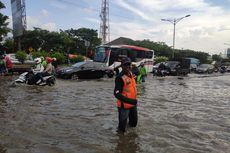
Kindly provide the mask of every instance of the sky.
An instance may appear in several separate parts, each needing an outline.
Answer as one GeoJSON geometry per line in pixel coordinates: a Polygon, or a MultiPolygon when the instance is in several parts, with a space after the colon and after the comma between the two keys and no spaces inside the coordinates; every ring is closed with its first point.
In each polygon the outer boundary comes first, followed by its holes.
{"type": "MultiPolygon", "coordinates": [[[[109,11],[110,33],[110,40],[113,40],[119,37],[126,37],[135,40],[141,40],[148,39],[155,42],[164,42],[169,46],[173,46],[173,24],[169,22],[160,20],[163,19],[167,19],[171,20],[180,18],[190,14],[191,16],[184,18],[177,23],[176,26],[175,49],[190,49],[192,50],[206,52],[210,54],[219,54],[220,52],[225,53],[227,48],[230,48],[230,0],[109,0],[109,11]]],[[[100,18],[101,0],[25,0],[26,6],[27,29],[32,31],[33,27],[38,27],[52,31],[59,31],[59,29],[66,30],[72,28],[76,29],[84,27],[100,31],[100,18]]],[[[12,17],[10,0],[0,0],[5,4],[6,8],[0,11],[5,15],[9,16],[9,27],[12,28],[12,17]]]]}

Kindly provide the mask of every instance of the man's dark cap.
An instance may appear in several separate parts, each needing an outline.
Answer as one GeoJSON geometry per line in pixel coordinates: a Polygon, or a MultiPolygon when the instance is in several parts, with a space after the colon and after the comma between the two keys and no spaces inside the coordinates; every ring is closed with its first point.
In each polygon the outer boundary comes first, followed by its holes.
{"type": "Polygon", "coordinates": [[[131,59],[127,57],[126,57],[122,59],[121,64],[122,65],[127,64],[131,64],[131,59]]]}

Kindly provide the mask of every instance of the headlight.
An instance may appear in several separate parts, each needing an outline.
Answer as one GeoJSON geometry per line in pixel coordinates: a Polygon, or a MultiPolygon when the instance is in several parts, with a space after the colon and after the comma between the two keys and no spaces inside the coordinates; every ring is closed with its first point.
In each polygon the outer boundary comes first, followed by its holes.
{"type": "Polygon", "coordinates": [[[64,70],[64,72],[69,72],[73,70],[74,69],[68,69],[64,70]]]}

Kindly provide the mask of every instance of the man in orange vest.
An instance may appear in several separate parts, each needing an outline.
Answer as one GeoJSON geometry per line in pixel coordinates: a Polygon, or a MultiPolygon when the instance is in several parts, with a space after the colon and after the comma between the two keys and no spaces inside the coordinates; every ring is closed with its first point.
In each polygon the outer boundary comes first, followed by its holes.
{"type": "Polygon", "coordinates": [[[129,126],[134,127],[136,127],[138,118],[137,111],[137,105],[136,107],[137,101],[137,97],[136,84],[135,80],[131,71],[131,60],[128,58],[126,57],[122,59],[121,64],[122,70],[116,78],[115,81],[115,85],[114,94],[117,99],[118,115],[119,123],[118,128],[118,132],[120,133],[124,133],[126,129],[127,121],[129,118],[129,126]]]}

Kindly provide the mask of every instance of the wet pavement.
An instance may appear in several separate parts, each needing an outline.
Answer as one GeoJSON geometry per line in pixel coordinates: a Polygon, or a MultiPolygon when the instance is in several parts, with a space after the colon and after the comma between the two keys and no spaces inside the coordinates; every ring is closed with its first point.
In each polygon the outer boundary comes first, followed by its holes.
{"type": "Polygon", "coordinates": [[[0,77],[0,153],[115,153],[207,153],[230,153],[230,147],[230,74],[196,75],[194,74],[184,78],[172,77],[153,77],[149,75],[145,83],[138,85],[139,103],[138,105],[139,117],[138,127],[134,128],[128,128],[126,134],[122,136],[116,133],[117,121],[117,110],[115,104],[115,99],[113,95],[114,79],[106,79],[85,81],[57,80],[57,84],[53,87],[48,87],[20,85],[12,85],[12,81],[17,78],[14,76],[0,77]]]}

